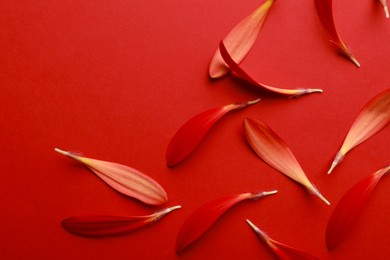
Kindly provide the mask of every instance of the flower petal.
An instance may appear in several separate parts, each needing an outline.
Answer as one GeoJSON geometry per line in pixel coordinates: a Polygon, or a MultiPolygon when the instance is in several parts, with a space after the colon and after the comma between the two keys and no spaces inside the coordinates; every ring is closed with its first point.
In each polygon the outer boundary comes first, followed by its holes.
{"type": "Polygon", "coordinates": [[[267,235],[266,233],[261,230],[250,221],[247,219],[246,221],[254,231],[259,238],[266,243],[266,244],[273,252],[279,259],[292,260],[296,259],[303,260],[313,260],[320,259],[307,253],[290,246],[284,244],[274,240],[267,235]]]}
{"type": "Polygon", "coordinates": [[[317,13],[319,17],[324,30],[327,34],[331,41],[341,53],[351,60],[357,67],[361,67],[359,63],[352,54],[351,52],[341,39],[336,29],[333,16],[332,4],[333,0],[315,0],[316,7],[317,13]]]}
{"type": "Polygon", "coordinates": [[[251,200],[260,198],[269,195],[274,194],[278,191],[274,191],[254,193],[246,193],[229,196],[217,199],[209,202],[205,204],[198,209],[185,221],[180,230],[177,237],[176,244],[176,250],[177,254],[181,253],[186,247],[197,239],[204,234],[223,213],[236,204],[244,200],[252,199],[251,200]]]}
{"type": "Polygon", "coordinates": [[[150,215],[142,216],[115,216],[95,215],[72,217],[62,220],[61,224],[64,229],[69,232],[75,235],[81,236],[94,237],[98,237],[116,235],[127,233],[144,226],[155,222],[173,210],[181,208],[181,206],[173,206],[175,207],[166,208],[162,210],[156,212],[150,215]]]}
{"type": "Polygon", "coordinates": [[[387,3],[387,0],[380,0],[381,3],[383,7],[385,14],[386,18],[389,18],[390,17],[387,3]]]}
{"type": "Polygon", "coordinates": [[[253,85],[269,92],[284,96],[291,97],[298,97],[306,94],[318,92],[322,92],[322,89],[284,89],[272,87],[258,82],[253,79],[234,61],[227,50],[223,42],[221,41],[219,46],[220,52],[224,60],[229,67],[232,72],[241,79],[253,85]]]}
{"type": "MultiPolygon", "coordinates": [[[[226,46],[229,50],[232,56],[239,63],[243,60],[248,53],[252,47],[267,17],[269,12],[272,5],[276,0],[268,0],[249,15],[233,28],[229,33],[223,40],[226,44],[226,46]]],[[[211,61],[209,68],[209,73],[211,78],[218,78],[226,75],[229,71],[227,67],[220,54],[219,48],[217,49],[211,61]]]]}
{"type": "Polygon", "coordinates": [[[115,163],[83,157],[70,152],[65,151],[55,148],[55,151],[67,156],[83,164],[87,167],[110,186],[117,191],[126,195],[137,199],[147,204],[154,205],[159,205],[165,203],[168,199],[165,191],[155,180],[135,169],[127,166],[115,163]]]}
{"type": "Polygon", "coordinates": [[[384,168],[383,168],[368,176],[356,184],[349,190],[345,194],[341,199],[334,210],[329,220],[326,230],[326,244],[328,249],[331,250],[338,246],[343,241],[350,231],[355,225],[369,199],[370,196],[377,184],[383,175],[390,172],[390,165],[384,168]]]}
{"type": "Polygon", "coordinates": [[[369,101],[362,109],[354,122],[345,139],[343,144],[332,163],[331,167],[328,172],[329,175],[333,170],[342,160],[347,153],[355,147],[369,138],[374,135],[387,125],[390,121],[390,89],[387,89],[376,96],[369,101]]]}
{"type": "Polygon", "coordinates": [[[208,132],[212,126],[216,123],[226,114],[231,111],[238,110],[246,107],[256,103],[261,99],[257,99],[252,101],[236,103],[214,108],[201,113],[195,116],[185,123],[177,132],[171,140],[167,148],[166,155],[166,160],[167,166],[171,167],[177,164],[186,158],[198,145],[208,132]]]}
{"type": "Polygon", "coordinates": [[[307,177],[291,151],[283,140],[271,129],[261,121],[259,119],[245,118],[244,121],[244,134],[247,141],[250,146],[257,155],[272,167],[303,186],[327,204],[331,205],[321,194],[309,180],[307,177]]]}

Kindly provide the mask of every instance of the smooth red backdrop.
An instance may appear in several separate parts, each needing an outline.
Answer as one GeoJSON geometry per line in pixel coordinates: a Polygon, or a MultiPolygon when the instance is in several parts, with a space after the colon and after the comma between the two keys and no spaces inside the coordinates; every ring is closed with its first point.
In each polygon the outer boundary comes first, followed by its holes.
{"type": "Polygon", "coordinates": [[[355,182],[389,163],[390,127],[386,128],[350,153],[339,167],[329,176],[326,172],[358,112],[370,98],[390,86],[390,20],[386,19],[378,0],[334,1],[334,15],[339,33],[361,64],[361,69],[336,53],[325,37],[318,20],[313,1],[277,1],[274,6],[257,41],[242,66],[253,77],[268,85],[289,88],[322,88],[325,92],[294,99],[266,95],[229,76],[213,81],[208,78],[208,64],[221,39],[243,18],[264,1],[253,0],[177,1],[91,0],[31,1],[1,0],[0,5],[0,132],[1,212],[0,253],[2,259],[125,259],[272,259],[272,254],[257,238],[245,222],[247,217],[275,239],[313,254],[322,259],[385,259],[390,257],[389,237],[390,231],[390,179],[385,177],[381,180],[355,230],[336,251],[328,252],[325,247],[324,232],[329,216],[340,198],[355,182]],[[61,228],[60,221],[66,217],[85,214],[136,215],[149,214],[157,209],[118,194],[80,165],[54,152],[54,147],[80,152],[90,157],[129,165],[151,176],[164,186],[170,196],[167,206],[182,205],[182,209],[172,213],[156,224],[124,236],[100,239],[87,239],[71,235],[61,228]],[[332,204],[328,206],[270,167],[254,155],[243,139],[242,122],[245,116],[258,117],[270,126],[286,141],[311,180],[332,204]],[[238,101],[251,100],[262,97],[259,104],[227,116],[212,129],[204,141],[186,161],[171,170],[165,166],[165,150],[170,139],[181,125],[192,116],[209,108],[238,101]],[[206,201],[230,194],[278,189],[277,195],[253,202],[244,202],[225,214],[207,233],[180,256],[175,255],[174,246],[177,233],[185,218],[206,201]]]}

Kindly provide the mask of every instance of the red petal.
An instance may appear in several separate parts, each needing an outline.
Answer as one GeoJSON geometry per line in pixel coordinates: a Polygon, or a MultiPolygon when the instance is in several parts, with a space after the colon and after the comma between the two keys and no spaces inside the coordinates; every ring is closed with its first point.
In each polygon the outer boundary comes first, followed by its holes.
{"type": "Polygon", "coordinates": [[[110,216],[96,215],[73,217],[68,218],[63,220],[61,223],[64,229],[71,233],[79,236],[98,237],[114,235],[124,234],[149,224],[153,223],[172,211],[181,207],[179,206],[175,206],[173,207],[167,208],[154,213],[150,215],[142,216],[110,216]]]}
{"type": "Polygon", "coordinates": [[[197,239],[204,234],[221,215],[230,208],[236,204],[244,200],[253,199],[257,199],[267,195],[275,194],[278,191],[269,191],[271,192],[249,193],[245,193],[221,198],[211,201],[207,203],[202,206],[197,210],[185,221],[180,230],[177,237],[176,244],[176,250],[177,254],[181,253],[186,247],[197,239]]]}
{"type": "Polygon", "coordinates": [[[324,29],[331,41],[337,48],[337,49],[354,63],[357,67],[361,67],[360,66],[359,62],[355,59],[350,50],[346,46],[341,39],[337,31],[334,23],[332,7],[332,0],[315,0],[317,12],[321,22],[324,29]]]}
{"type": "Polygon", "coordinates": [[[386,126],[390,121],[390,89],[386,89],[386,90],[380,93],[370,100],[362,109],[354,122],[345,139],[342,146],[337,154],[333,162],[331,167],[328,172],[328,174],[340,163],[346,154],[355,147],[369,138],[374,135],[386,126]]]}
{"type": "Polygon", "coordinates": [[[253,79],[234,61],[227,50],[223,42],[221,41],[219,46],[220,52],[224,60],[229,67],[232,72],[241,79],[263,90],[280,95],[284,96],[293,97],[298,97],[302,95],[317,92],[322,92],[322,89],[284,89],[272,87],[258,82],[253,79]]]}
{"type": "MultiPolygon", "coordinates": [[[[230,51],[235,60],[239,63],[243,60],[248,53],[252,47],[267,17],[269,12],[272,5],[276,0],[268,0],[249,15],[233,28],[227,36],[223,40],[230,51]]],[[[217,49],[212,59],[209,67],[209,71],[210,77],[214,78],[218,78],[226,75],[229,71],[227,67],[220,54],[219,48],[217,49]]]]}
{"type": "Polygon", "coordinates": [[[245,102],[236,103],[219,107],[214,108],[201,113],[195,116],[185,123],[177,132],[171,140],[167,148],[166,155],[166,160],[167,166],[171,167],[177,164],[183,160],[194,150],[204,137],[212,126],[221,118],[226,114],[231,111],[238,110],[246,107],[256,103],[261,99],[257,99],[257,100],[245,102]]]}
{"type": "Polygon", "coordinates": [[[60,150],[56,148],[55,150],[60,153],[78,161],[85,165],[87,167],[110,186],[119,192],[128,196],[133,197],[149,205],[159,205],[164,203],[168,200],[165,190],[153,179],[137,170],[124,165],[100,160],[93,159],[76,155],[70,152],[60,150]]]}
{"type": "Polygon", "coordinates": [[[247,219],[246,221],[251,227],[259,238],[266,243],[266,244],[273,252],[279,259],[288,260],[314,260],[318,259],[318,258],[307,253],[290,246],[284,244],[274,240],[271,238],[264,232],[247,219]]]}
{"type": "Polygon", "coordinates": [[[350,231],[355,225],[369,199],[371,194],[378,182],[384,174],[390,172],[390,166],[388,166],[368,176],[358,183],[353,186],[341,199],[334,210],[329,220],[326,230],[326,244],[328,249],[331,250],[338,246],[343,241],[350,231]]]}
{"type": "Polygon", "coordinates": [[[258,119],[246,118],[244,120],[244,134],[247,141],[250,146],[257,155],[272,167],[308,189],[312,193],[329,205],[330,204],[313,185],[309,180],[293,154],[284,141],[270,128],[258,119]]]}

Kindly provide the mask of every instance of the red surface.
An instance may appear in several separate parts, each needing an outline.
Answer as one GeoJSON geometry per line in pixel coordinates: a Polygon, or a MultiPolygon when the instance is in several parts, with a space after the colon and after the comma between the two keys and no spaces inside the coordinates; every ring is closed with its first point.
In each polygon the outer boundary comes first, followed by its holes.
{"type": "Polygon", "coordinates": [[[306,251],[323,259],[382,259],[390,257],[389,237],[390,231],[390,178],[385,177],[381,180],[356,228],[340,247],[332,253],[326,250],[324,236],[327,221],[338,200],[357,181],[389,163],[390,127],[386,128],[351,152],[329,177],[326,172],[359,110],[372,97],[390,85],[390,20],[385,19],[382,7],[377,1],[334,1],[334,14],[339,33],[363,67],[357,68],[348,60],[338,55],[328,43],[320,27],[313,1],[276,1],[257,42],[241,66],[253,77],[263,83],[279,87],[321,87],[325,93],[289,99],[264,95],[229,76],[219,80],[211,81],[207,74],[209,62],[220,41],[232,27],[263,1],[123,1],[20,1],[2,0],[0,4],[0,118],[1,176],[0,187],[1,259],[70,259],[74,258],[117,259],[267,259],[273,257],[245,222],[246,217],[276,240],[306,251]],[[84,214],[141,215],[158,210],[120,195],[78,164],[54,152],[54,147],[81,152],[90,157],[129,165],[153,177],[167,190],[169,198],[167,206],[182,205],[182,209],[171,213],[154,225],[125,236],[101,239],[80,238],[67,233],[60,227],[60,221],[67,217],[84,214]],[[248,147],[243,138],[242,121],[245,116],[257,117],[266,123],[286,141],[311,180],[333,205],[327,206],[259,159],[248,147]],[[177,129],[192,116],[209,108],[238,101],[252,100],[260,96],[260,103],[229,115],[216,125],[189,159],[171,170],[165,166],[165,149],[177,129]],[[279,189],[279,194],[253,202],[244,202],[228,212],[200,239],[178,257],[173,250],[177,233],[187,216],[207,201],[233,193],[279,189]]]}

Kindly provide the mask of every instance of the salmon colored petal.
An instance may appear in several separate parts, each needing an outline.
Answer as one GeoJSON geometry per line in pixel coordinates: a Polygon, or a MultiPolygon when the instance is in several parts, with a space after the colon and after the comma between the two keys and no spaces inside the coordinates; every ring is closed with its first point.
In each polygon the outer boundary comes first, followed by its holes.
{"type": "Polygon", "coordinates": [[[381,3],[384,9],[385,14],[386,18],[389,18],[390,17],[387,3],[387,0],[380,0],[381,3]]]}
{"type": "Polygon", "coordinates": [[[367,103],[362,109],[357,117],[348,133],[340,150],[336,155],[331,167],[328,172],[329,175],[333,170],[342,160],[347,153],[355,147],[369,138],[374,135],[386,126],[390,121],[390,89],[387,89],[376,96],[367,103]]]}
{"type": "Polygon", "coordinates": [[[333,16],[332,4],[333,0],[315,0],[316,7],[317,13],[320,19],[322,25],[330,40],[334,45],[337,49],[341,53],[351,60],[357,67],[361,67],[359,63],[352,54],[348,47],[344,43],[341,39],[336,29],[333,16]]]}
{"type": "Polygon", "coordinates": [[[166,208],[162,210],[156,212],[150,215],[142,216],[115,216],[95,215],[72,217],[62,220],[61,224],[64,229],[69,232],[75,235],[81,236],[92,237],[101,237],[105,236],[118,235],[128,233],[134,230],[155,222],[173,210],[181,208],[181,206],[173,206],[175,207],[166,208]]]}
{"type": "Polygon", "coordinates": [[[219,47],[221,55],[231,71],[238,77],[243,80],[263,90],[276,94],[289,97],[298,97],[306,94],[318,92],[322,92],[322,89],[284,89],[272,87],[258,82],[253,79],[234,61],[224,45],[224,42],[221,41],[219,47]]]}
{"type": "Polygon", "coordinates": [[[166,155],[166,162],[167,166],[171,167],[177,164],[186,158],[198,145],[208,132],[213,125],[219,121],[223,116],[231,111],[238,110],[246,107],[256,103],[261,99],[257,99],[252,101],[236,103],[214,108],[201,113],[195,116],[185,123],[177,132],[171,140],[167,148],[166,155]]]}
{"type": "Polygon", "coordinates": [[[246,193],[228,196],[211,201],[207,203],[202,206],[197,210],[185,221],[180,230],[177,237],[176,244],[176,250],[177,254],[181,253],[185,248],[204,234],[223,213],[236,204],[244,200],[252,200],[260,198],[269,195],[274,194],[278,191],[274,191],[254,193],[246,193]]]}
{"type": "Polygon", "coordinates": [[[259,119],[245,118],[244,121],[244,134],[247,141],[250,146],[257,155],[272,167],[303,186],[327,204],[331,205],[321,194],[309,180],[293,154],[286,144],[277,134],[259,119]]]}
{"type": "Polygon", "coordinates": [[[347,236],[356,223],[369,199],[370,196],[382,176],[390,172],[390,165],[384,168],[383,168],[368,176],[356,184],[349,190],[346,193],[341,199],[334,210],[329,220],[326,230],[326,244],[328,249],[331,250],[337,247],[347,236]]]}
{"type": "MultiPolygon", "coordinates": [[[[272,5],[276,0],[268,0],[255,10],[232,29],[229,33],[223,40],[226,44],[226,46],[234,59],[239,63],[244,59],[252,47],[267,17],[269,12],[272,5]]],[[[227,67],[220,54],[219,48],[217,49],[211,61],[209,68],[209,73],[211,78],[218,78],[226,75],[229,71],[227,67]]]]}
{"type": "Polygon", "coordinates": [[[290,246],[284,244],[274,240],[267,235],[266,233],[261,230],[250,221],[247,219],[246,221],[254,231],[259,238],[264,242],[266,243],[266,244],[279,259],[284,260],[316,260],[320,258],[318,258],[307,253],[290,246]]]}
{"type": "Polygon", "coordinates": [[[137,199],[149,205],[159,205],[164,203],[168,200],[165,190],[153,179],[137,170],[124,165],[105,161],[88,158],[76,155],[76,154],[55,148],[56,151],[73,159],[83,164],[110,186],[117,191],[126,195],[137,199]]]}

